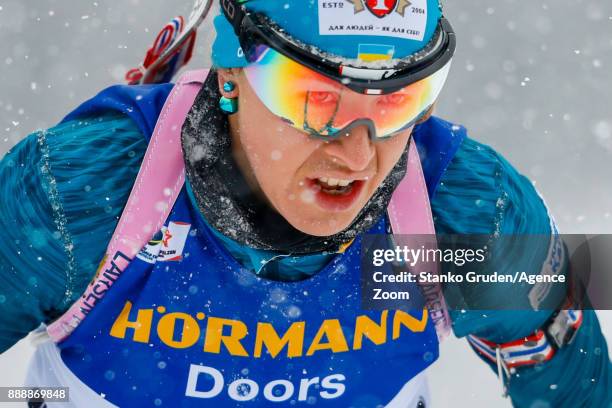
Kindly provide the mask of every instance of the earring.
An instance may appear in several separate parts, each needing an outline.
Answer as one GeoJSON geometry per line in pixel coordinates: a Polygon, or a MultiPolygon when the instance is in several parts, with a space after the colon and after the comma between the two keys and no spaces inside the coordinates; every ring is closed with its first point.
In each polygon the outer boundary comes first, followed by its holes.
{"type": "MultiPolygon", "coordinates": [[[[238,110],[238,98],[234,97],[235,98],[230,98],[222,96],[219,101],[219,106],[222,111],[227,114],[235,114],[238,110]]],[[[228,81],[224,83],[223,88],[224,91],[229,93],[235,91],[235,85],[232,81],[228,81]]]]}

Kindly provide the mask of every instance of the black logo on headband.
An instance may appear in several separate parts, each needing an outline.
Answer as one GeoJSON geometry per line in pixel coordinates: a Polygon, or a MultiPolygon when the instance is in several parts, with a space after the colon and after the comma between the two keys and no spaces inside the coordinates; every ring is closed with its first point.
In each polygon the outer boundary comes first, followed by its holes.
{"type": "Polygon", "coordinates": [[[367,8],[372,14],[379,18],[383,18],[395,11],[403,17],[405,13],[405,9],[412,4],[409,0],[345,0],[354,5],[354,13],[356,14],[362,12],[367,8]]]}

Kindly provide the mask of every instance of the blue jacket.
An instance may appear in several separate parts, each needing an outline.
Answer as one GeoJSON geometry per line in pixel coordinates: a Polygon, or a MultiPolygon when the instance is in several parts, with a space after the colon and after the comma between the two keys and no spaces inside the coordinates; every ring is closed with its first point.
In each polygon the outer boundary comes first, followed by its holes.
{"type": "MultiPolygon", "coordinates": [[[[79,296],[93,276],[127,199],[148,143],[143,135],[152,131],[146,119],[111,111],[102,114],[82,109],[54,128],[30,135],[11,150],[0,163],[0,187],[2,193],[0,226],[6,237],[0,248],[0,350],[5,350],[43,322],[47,322],[58,316],[79,296]]],[[[546,208],[529,180],[522,176],[505,160],[491,148],[466,138],[440,180],[428,180],[437,233],[549,233],[550,220],[546,208]]],[[[551,361],[535,368],[526,368],[510,383],[510,393],[516,406],[530,406],[536,399],[548,402],[553,406],[605,406],[612,384],[607,348],[594,312],[586,312],[584,324],[573,344],[561,352],[551,361]]],[[[507,341],[529,334],[541,325],[546,318],[535,314],[531,317],[506,315],[471,318],[455,316],[454,331],[460,337],[470,333],[490,338],[497,334],[507,341]]],[[[168,85],[148,89],[152,93],[143,109],[158,110],[167,95],[168,85]]],[[[221,240],[234,256],[251,268],[252,251],[227,240],[221,240]]],[[[129,110],[129,100],[117,103],[129,110]]],[[[294,261],[293,267],[300,267],[300,260],[294,261]]],[[[313,267],[304,260],[304,268],[313,267]]]]}

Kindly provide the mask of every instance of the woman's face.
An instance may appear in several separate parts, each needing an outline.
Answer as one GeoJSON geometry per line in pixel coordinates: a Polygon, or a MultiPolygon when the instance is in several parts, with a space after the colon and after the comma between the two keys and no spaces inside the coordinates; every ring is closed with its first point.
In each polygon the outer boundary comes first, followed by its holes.
{"type": "Polygon", "coordinates": [[[387,140],[372,142],[365,127],[356,127],[347,135],[331,141],[325,141],[311,137],[287,124],[268,110],[256,96],[241,70],[219,70],[219,86],[222,93],[229,97],[238,97],[239,112],[229,117],[232,136],[232,148],[235,159],[252,189],[258,193],[294,227],[307,234],[317,236],[330,236],[347,228],[357,216],[400,158],[407,144],[412,128],[387,140]],[[223,85],[227,80],[236,83],[236,88],[232,93],[223,92],[223,85]]]}

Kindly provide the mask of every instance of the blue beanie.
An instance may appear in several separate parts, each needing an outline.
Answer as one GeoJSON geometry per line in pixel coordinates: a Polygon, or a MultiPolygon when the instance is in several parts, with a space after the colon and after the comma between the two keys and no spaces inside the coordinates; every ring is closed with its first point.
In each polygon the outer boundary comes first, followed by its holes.
{"type": "MultiPolygon", "coordinates": [[[[277,24],[296,40],[338,57],[368,61],[407,57],[423,49],[432,38],[442,14],[440,0],[248,0],[245,5],[249,10],[264,14],[277,24]]],[[[248,64],[242,54],[238,40],[231,25],[223,15],[218,15],[214,22],[217,35],[212,50],[212,61],[215,66],[224,68],[243,67],[248,64]]]]}

